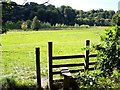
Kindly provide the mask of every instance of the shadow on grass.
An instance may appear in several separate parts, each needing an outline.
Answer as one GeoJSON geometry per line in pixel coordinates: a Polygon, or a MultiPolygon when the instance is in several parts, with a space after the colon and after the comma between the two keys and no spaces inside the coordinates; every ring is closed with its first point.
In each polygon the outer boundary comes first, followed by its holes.
{"type": "MultiPolygon", "coordinates": [[[[29,84],[29,83],[25,85],[24,84],[20,85],[22,84],[18,84],[16,83],[20,81],[16,81],[12,78],[4,78],[6,79],[2,80],[2,89],[0,90],[39,90],[38,86],[35,84],[29,84]]],[[[42,87],[40,90],[44,90],[42,87]]]]}

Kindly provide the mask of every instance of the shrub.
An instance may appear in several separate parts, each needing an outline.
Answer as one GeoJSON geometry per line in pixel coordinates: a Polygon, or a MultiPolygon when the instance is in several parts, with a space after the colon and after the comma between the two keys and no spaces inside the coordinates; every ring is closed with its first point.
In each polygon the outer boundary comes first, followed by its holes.
{"type": "Polygon", "coordinates": [[[27,30],[28,26],[26,22],[23,22],[21,26],[21,27],[23,30],[27,30]]]}
{"type": "Polygon", "coordinates": [[[61,24],[61,27],[64,28],[70,27],[64,24],[61,24]]]}
{"type": "Polygon", "coordinates": [[[5,24],[8,29],[14,29],[14,22],[10,21],[7,21],[5,24]]]}
{"type": "Polygon", "coordinates": [[[103,75],[106,76],[106,74],[107,74],[111,75],[113,71],[114,68],[116,68],[120,70],[120,27],[118,26],[114,26],[116,27],[109,28],[105,30],[105,35],[101,36],[101,43],[95,47],[98,52],[98,58],[97,56],[98,65],[98,69],[99,69],[101,70],[103,75]]]}
{"type": "Polygon", "coordinates": [[[61,26],[61,24],[56,23],[55,27],[58,28],[62,27],[61,26]]]}
{"type": "Polygon", "coordinates": [[[99,90],[103,89],[116,88],[120,89],[120,77],[119,70],[118,72],[115,68],[113,71],[113,74],[111,76],[107,75],[107,77],[104,77],[101,75],[101,71],[100,70],[92,72],[88,72],[81,74],[77,76],[77,82],[80,87],[81,88],[85,88],[94,90],[99,89],[99,90]]]}
{"type": "Polygon", "coordinates": [[[75,24],[74,26],[75,28],[79,28],[80,27],[79,24],[75,24]]]}
{"type": "Polygon", "coordinates": [[[81,25],[80,28],[89,28],[91,26],[87,25],[81,25]]]}
{"type": "Polygon", "coordinates": [[[47,22],[48,23],[43,22],[45,23],[40,23],[41,28],[51,28],[51,24],[47,22]]]}
{"type": "Polygon", "coordinates": [[[94,46],[94,49],[97,50],[98,54],[97,58],[97,62],[98,62],[96,70],[93,72],[87,72],[77,76],[78,78],[78,80],[77,81],[80,86],[80,88],[87,88],[94,89],[96,88],[101,90],[102,89],[116,88],[120,89],[120,72],[119,74],[120,70],[120,26],[114,26],[116,27],[108,28],[105,30],[105,34],[101,36],[101,43],[97,45],[94,46]]]}
{"type": "Polygon", "coordinates": [[[21,29],[21,23],[22,25],[23,21],[18,21],[15,23],[14,21],[14,29],[21,29]]]}
{"type": "Polygon", "coordinates": [[[55,27],[58,28],[66,28],[71,27],[64,24],[56,24],[55,27]]]}
{"type": "Polygon", "coordinates": [[[29,29],[30,29],[32,22],[31,20],[26,20],[27,25],[29,29]]]}

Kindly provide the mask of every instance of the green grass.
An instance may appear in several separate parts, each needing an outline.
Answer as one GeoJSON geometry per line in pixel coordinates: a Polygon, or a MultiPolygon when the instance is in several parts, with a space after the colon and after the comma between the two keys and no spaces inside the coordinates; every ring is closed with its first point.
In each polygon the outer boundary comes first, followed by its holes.
{"type": "MultiPolygon", "coordinates": [[[[100,38],[99,35],[104,33],[105,28],[99,27],[95,27],[97,28],[91,28],[79,30],[50,30],[32,31],[10,31],[6,34],[3,34],[2,37],[2,59],[0,63],[1,63],[2,67],[2,74],[4,74],[0,77],[5,77],[12,76],[16,78],[18,79],[16,80],[31,80],[35,81],[36,77],[35,64],[35,49],[36,47],[40,47],[41,54],[40,59],[41,57],[41,68],[42,76],[47,75],[47,48],[48,42],[51,41],[53,42],[53,55],[68,55],[77,54],[81,54],[85,53],[80,49],[85,46],[85,40],[87,39],[91,40],[91,43],[99,43],[100,38]]],[[[56,62],[54,63],[58,63],[60,62],[56,62]]],[[[75,62],[73,61],[72,61],[73,63],[75,62]]],[[[64,61],[63,63],[65,63],[64,61]]]]}

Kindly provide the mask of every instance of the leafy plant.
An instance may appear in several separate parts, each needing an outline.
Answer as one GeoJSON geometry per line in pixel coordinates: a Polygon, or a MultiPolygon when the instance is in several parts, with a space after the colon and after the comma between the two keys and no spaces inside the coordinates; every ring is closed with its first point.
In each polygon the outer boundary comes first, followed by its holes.
{"type": "Polygon", "coordinates": [[[98,52],[98,58],[97,56],[98,64],[98,69],[99,69],[101,70],[103,75],[106,76],[107,74],[111,75],[113,73],[113,69],[116,68],[120,70],[120,63],[119,65],[120,61],[120,27],[118,26],[114,26],[116,27],[108,28],[105,30],[105,35],[101,36],[101,43],[98,45],[96,45],[96,49],[98,52]]]}
{"type": "Polygon", "coordinates": [[[114,69],[113,72],[114,73],[110,76],[108,75],[105,77],[103,77],[100,70],[95,71],[93,72],[89,72],[81,74],[79,74],[77,78],[77,82],[81,89],[82,88],[87,88],[89,90],[90,89],[94,90],[99,89],[97,90],[105,89],[105,90],[110,88],[114,89],[112,88],[116,88],[120,89],[120,75],[118,70],[114,69]]]}
{"type": "MultiPolygon", "coordinates": [[[[11,5],[11,0],[5,0],[4,2],[2,1],[1,0],[2,4],[0,7],[0,9],[2,5],[2,13],[0,14],[0,18],[1,17],[5,16],[5,13],[6,11],[14,8],[14,5],[11,5]]],[[[1,34],[6,33],[7,33],[8,29],[5,24],[3,19],[2,24],[2,30],[1,28],[0,33],[3,33],[1,34]]],[[[7,16],[7,15],[6,14],[6,16],[7,16]]]]}

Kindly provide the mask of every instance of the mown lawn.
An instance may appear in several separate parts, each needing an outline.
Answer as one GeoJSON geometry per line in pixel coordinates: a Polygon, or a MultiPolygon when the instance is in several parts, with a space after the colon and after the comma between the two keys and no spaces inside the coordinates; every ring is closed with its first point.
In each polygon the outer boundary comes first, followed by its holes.
{"type": "MultiPolygon", "coordinates": [[[[104,33],[105,28],[101,27],[92,27],[92,28],[77,30],[50,30],[32,31],[10,31],[6,34],[3,34],[2,37],[2,59],[0,63],[1,63],[2,69],[2,76],[0,77],[8,77],[12,76],[18,79],[19,80],[25,81],[26,80],[35,81],[36,77],[35,64],[35,49],[36,47],[40,47],[41,53],[41,68],[42,76],[47,76],[47,46],[49,41],[52,41],[53,43],[53,55],[65,55],[78,54],[82,54],[85,52],[80,49],[85,46],[85,40],[87,39],[91,40],[92,43],[99,43],[100,39],[100,37],[99,36],[104,33]]],[[[58,63],[60,62],[56,62],[54,63],[58,63]]],[[[75,62],[73,61],[72,61],[73,63],[75,62]]],[[[21,82],[20,82],[18,83],[23,83],[21,82]]]]}

